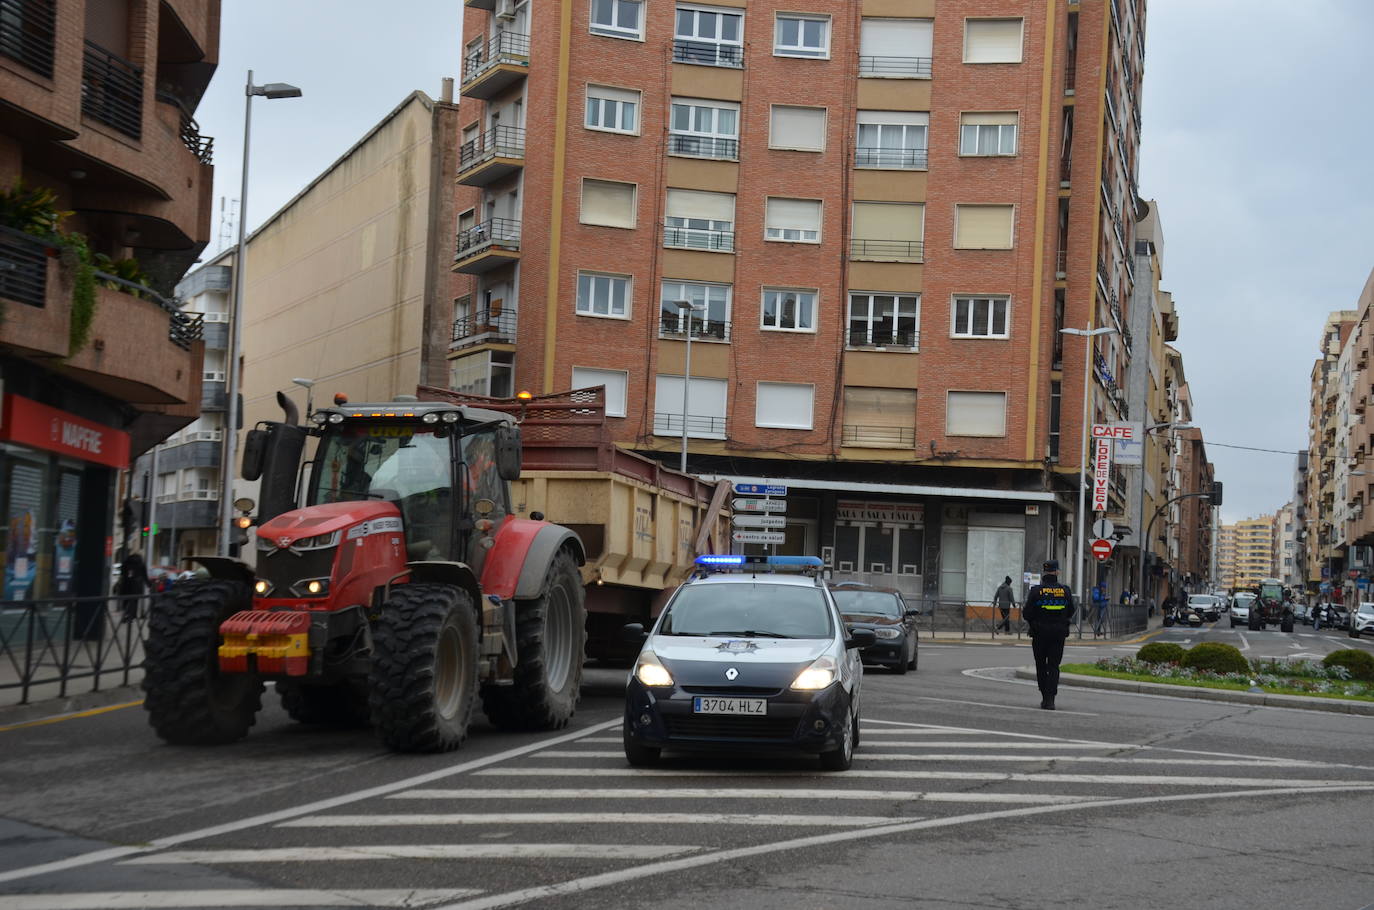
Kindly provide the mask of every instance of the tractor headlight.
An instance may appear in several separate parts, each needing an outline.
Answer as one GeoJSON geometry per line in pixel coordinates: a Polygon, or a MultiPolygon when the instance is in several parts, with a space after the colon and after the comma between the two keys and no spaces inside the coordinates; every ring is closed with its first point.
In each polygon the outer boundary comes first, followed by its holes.
{"type": "Polygon", "coordinates": [[[259,596],[266,596],[272,591],[273,585],[268,581],[264,579],[259,579],[254,583],[253,590],[259,596]]]}
{"type": "Polygon", "coordinates": [[[424,414],[421,418],[422,422],[429,424],[436,424],[439,420],[439,415],[435,412],[430,412],[424,414]]]}
{"type": "Polygon", "coordinates": [[[297,582],[291,586],[292,593],[299,597],[322,597],[328,595],[330,586],[328,578],[305,579],[297,582]]]}

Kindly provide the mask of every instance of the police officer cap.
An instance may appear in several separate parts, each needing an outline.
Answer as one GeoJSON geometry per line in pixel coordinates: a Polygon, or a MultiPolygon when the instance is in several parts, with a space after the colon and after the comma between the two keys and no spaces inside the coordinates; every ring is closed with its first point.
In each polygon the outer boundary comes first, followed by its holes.
{"type": "Polygon", "coordinates": [[[1044,563],[1042,567],[1042,573],[1057,573],[1059,570],[1059,564],[1057,560],[1049,560],[1044,563]]]}

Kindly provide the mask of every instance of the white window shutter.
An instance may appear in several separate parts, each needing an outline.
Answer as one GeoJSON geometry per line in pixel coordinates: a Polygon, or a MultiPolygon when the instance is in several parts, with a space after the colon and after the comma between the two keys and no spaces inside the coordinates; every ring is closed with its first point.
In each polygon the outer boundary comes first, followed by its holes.
{"type": "Polygon", "coordinates": [[[584,179],[580,220],[584,223],[609,226],[633,228],[635,224],[635,184],[589,179],[584,179]]]}
{"type": "Polygon", "coordinates": [[[966,19],[965,24],[965,63],[1020,63],[1022,58],[1022,41],[1023,19],[966,19]]]}
{"type": "Polygon", "coordinates": [[[949,391],[947,397],[946,435],[987,436],[1006,436],[1006,392],[949,391]]]}
{"type": "Polygon", "coordinates": [[[857,116],[857,123],[861,125],[867,124],[929,126],[929,112],[879,111],[859,110],[857,116]]]}
{"type": "Polygon", "coordinates": [[[932,58],[933,21],[928,19],[907,19],[863,18],[861,25],[860,56],[869,57],[932,58]]]}
{"type": "Polygon", "coordinates": [[[670,217],[693,218],[715,221],[734,222],[735,198],[733,194],[669,188],[668,193],[666,214],[670,217]]]}
{"type": "Polygon", "coordinates": [[[821,202],[817,200],[790,199],[771,197],[767,199],[766,220],[766,229],[820,231],[821,202]]]}
{"type": "Polygon", "coordinates": [[[956,210],[956,224],[955,247],[962,249],[1008,249],[1012,248],[1014,207],[1010,205],[957,205],[956,210]]]}
{"type": "Polygon", "coordinates": [[[862,240],[884,240],[918,242],[923,240],[923,204],[874,202],[854,202],[853,207],[853,237],[862,240]]]}
{"type": "Polygon", "coordinates": [[[757,385],[755,426],[795,429],[813,429],[814,384],[769,382],[759,381],[757,385]]]}
{"type": "Polygon", "coordinates": [[[824,148],[826,113],[825,108],[814,108],[774,105],[771,112],[770,147],[807,150],[820,150],[824,148]]]}

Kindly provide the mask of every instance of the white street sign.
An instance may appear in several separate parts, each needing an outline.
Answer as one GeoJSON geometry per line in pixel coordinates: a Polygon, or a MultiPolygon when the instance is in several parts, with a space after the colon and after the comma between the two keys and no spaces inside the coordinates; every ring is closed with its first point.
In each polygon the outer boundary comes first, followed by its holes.
{"type": "Polygon", "coordinates": [[[742,514],[732,516],[733,527],[742,528],[779,529],[786,527],[786,517],[782,515],[766,514],[742,514]]]}
{"type": "Polygon", "coordinates": [[[785,536],[784,532],[770,531],[735,530],[732,534],[732,540],[739,543],[774,544],[780,544],[785,542],[785,536]]]}
{"type": "Polygon", "coordinates": [[[1092,526],[1092,533],[1095,538],[1107,538],[1111,537],[1115,529],[1114,523],[1104,517],[1094,522],[1092,526]]]}
{"type": "Polygon", "coordinates": [[[739,512],[786,512],[786,501],[781,499],[738,498],[732,500],[732,508],[739,512]]]}

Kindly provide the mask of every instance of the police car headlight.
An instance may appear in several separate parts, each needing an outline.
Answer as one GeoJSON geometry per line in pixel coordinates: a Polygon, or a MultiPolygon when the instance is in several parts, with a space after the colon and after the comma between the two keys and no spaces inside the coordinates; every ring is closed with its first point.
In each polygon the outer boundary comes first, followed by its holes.
{"type": "Polygon", "coordinates": [[[823,656],[814,661],[809,667],[801,672],[792,683],[790,688],[794,690],[811,691],[823,689],[832,684],[836,677],[836,665],[832,658],[823,656]]]}
{"type": "Polygon", "coordinates": [[[894,640],[902,636],[902,630],[895,628],[880,628],[875,630],[875,638],[881,640],[894,640]]]}
{"type": "Polygon", "coordinates": [[[634,675],[643,685],[657,687],[674,685],[672,677],[653,652],[645,651],[640,654],[634,670],[634,675]]]}

